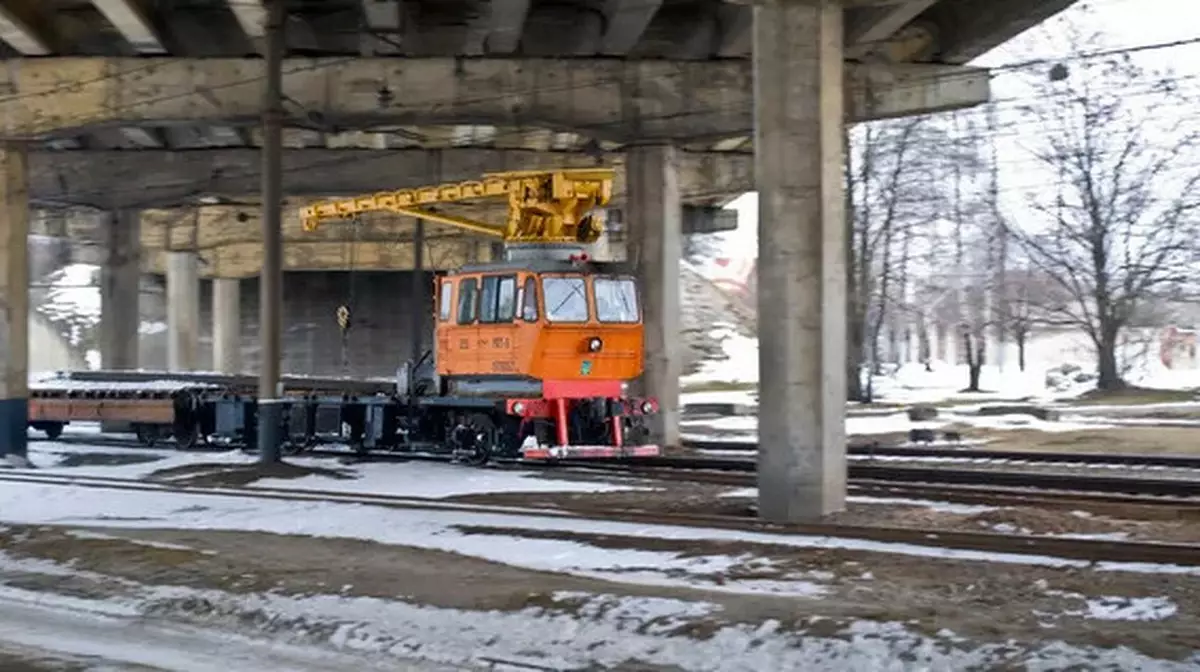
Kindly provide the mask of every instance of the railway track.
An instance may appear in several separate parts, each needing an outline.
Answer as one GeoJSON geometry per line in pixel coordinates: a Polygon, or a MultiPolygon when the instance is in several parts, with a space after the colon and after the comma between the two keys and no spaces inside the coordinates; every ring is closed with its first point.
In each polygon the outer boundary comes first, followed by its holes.
{"type": "MultiPolygon", "coordinates": [[[[1009,462],[1017,464],[1058,465],[1069,466],[1156,468],[1200,471],[1200,456],[1188,455],[1079,452],[1041,452],[919,446],[866,446],[854,445],[847,448],[848,455],[859,457],[909,458],[915,461],[947,459],[968,462],[1009,462]]],[[[143,447],[135,438],[98,434],[65,434],[56,440],[60,443],[136,448],[143,447]]],[[[684,441],[684,447],[697,450],[725,450],[748,454],[757,451],[758,444],[753,442],[708,441],[684,441]]],[[[753,459],[748,455],[744,458],[703,457],[694,459],[711,460],[712,464],[704,468],[728,469],[721,465],[727,462],[749,462],[753,459]]],[[[693,459],[684,457],[665,457],[658,460],[670,460],[693,459]]],[[[46,441],[35,433],[30,441],[46,441]]],[[[170,441],[162,441],[163,446],[173,445],[170,441]]],[[[209,448],[225,449],[217,445],[209,448]]],[[[730,467],[735,470],[741,467],[730,467]]]]}
{"type": "MultiPolygon", "coordinates": [[[[1009,471],[850,463],[847,469],[852,486],[873,483],[890,485],[905,484],[928,491],[933,487],[962,486],[984,487],[1005,495],[1037,491],[1058,493],[1078,499],[1087,494],[1102,496],[1113,502],[1113,496],[1132,496],[1142,499],[1128,503],[1152,504],[1152,498],[1200,499],[1200,479],[1129,477],[1109,475],[1047,473],[1032,471],[1009,471]]],[[[673,457],[651,457],[614,461],[563,461],[555,464],[521,463],[521,468],[561,468],[746,487],[755,485],[756,463],[749,459],[673,457]]],[[[354,457],[370,461],[449,460],[447,455],[415,453],[373,453],[368,456],[324,448],[306,450],[303,455],[315,457],[342,458],[354,457]]],[[[107,437],[103,445],[114,447],[141,447],[136,441],[123,441],[117,437],[107,437]]],[[[89,445],[99,445],[91,435],[68,442],[89,445]]],[[[228,450],[220,446],[211,446],[214,451],[228,450]]]]}
{"type": "MultiPolygon", "coordinates": [[[[1200,501],[1175,497],[1047,491],[1032,491],[1026,488],[988,485],[955,485],[876,481],[856,481],[849,484],[849,494],[898,499],[943,501],[952,503],[1003,507],[1022,506],[1068,508],[1086,508],[1095,513],[1111,512],[1117,515],[1128,515],[1130,507],[1141,507],[1140,517],[1200,519],[1200,501]]],[[[619,474],[658,480],[695,482],[734,487],[753,487],[756,483],[754,474],[725,471],[663,469],[657,467],[619,466],[591,463],[583,463],[564,467],[575,473],[619,474]]],[[[362,456],[347,451],[316,449],[304,454],[314,457],[370,462],[375,461],[446,461],[446,456],[420,453],[392,454],[384,453],[362,456]]],[[[71,437],[82,439],[78,443],[126,448],[145,448],[135,441],[118,437],[98,435],[94,437],[71,437]]],[[[521,468],[557,468],[547,465],[529,464],[512,464],[521,468]]],[[[208,449],[215,453],[229,450],[223,446],[213,446],[208,449]]]]}
{"type": "MultiPolygon", "coordinates": [[[[1048,490],[1087,493],[1120,494],[1190,498],[1200,497],[1200,479],[1156,478],[1085,474],[1040,473],[1036,471],[1006,471],[878,464],[852,464],[848,464],[848,477],[853,481],[899,482],[944,485],[980,485],[1017,487],[1036,490],[1048,490]]],[[[696,472],[717,472],[752,475],[756,470],[756,462],[746,459],[659,457],[606,463],[597,467],[630,469],[654,468],[696,472]]],[[[573,465],[577,462],[563,462],[573,465]]]]}
{"type": "Polygon", "coordinates": [[[305,502],[317,501],[403,509],[449,511],[478,515],[520,515],[561,520],[599,520],[694,528],[733,530],[766,535],[756,543],[786,543],[784,538],[797,536],[861,540],[885,544],[876,551],[906,553],[904,544],[1020,555],[1048,556],[1086,562],[1143,563],[1200,566],[1200,545],[1152,542],[1138,542],[1004,534],[989,532],[963,532],[932,529],[882,527],[818,523],[789,525],[772,524],[747,516],[663,513],[624,509],[588,510],[539,509],[462,503],[389,495],[275,488],[209,487],[121,478],[11,472],[0,472],[0,482],[31,485],[73,487],[117,491],[151,492],[305,502]]]}
{"type": "MultiPolygon", "coordinates": [[[[1200,470],[1200,456],[1188,455],[1077,452],[1045,452],[998,450],[979,448],[951,448],[927,446],[900,446],[852,445],[847,448],[848,455],[865,457],[952,458],[967,460],[1037,463],[1058,463],[1078,465],[1154,467],[1200,470]]],[[[758,451],[758,443],[747,441],[708,441],[688,440],[683,442],[684,447],[696,450],[724,451],[753,453],[758,451]]]]}

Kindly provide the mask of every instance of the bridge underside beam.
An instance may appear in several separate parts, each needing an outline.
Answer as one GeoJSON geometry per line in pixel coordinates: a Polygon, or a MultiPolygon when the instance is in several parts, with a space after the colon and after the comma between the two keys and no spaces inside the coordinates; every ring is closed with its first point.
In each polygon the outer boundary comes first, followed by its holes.
{"type": "MultiPolygon", "coordinates": [[[[208,277],[238,278],[258,275],[261,263],[260,206],[252,205],[209,205],[201,207],[142,211],[139,223],[144,272],[164,273],[167,251],[194,251],[199,257],[199,274],[208,277]]],[[[332,221],[312,231],[303,231],[299,209],[310,202],[305,199],[292,199],[284,205],[283,226],[286,270],[409,270],[413,269],[413,218],[381,213],[362,217],[358,223],[332,221]]],[[[491,244],[496,241],[427,221],[423,257],[429,270],[448,270],[469,261],[488,261],[491,257],[491,244]]],[[[683,206],[682,233],[687,234],[734,230],[737,225],[737,212],[706,206],[683,206]]],[[[502,206],[455,207],[452,212],[478,220],[494,222],[499,228],[506,214],[502,206]]],[[[624,258],[622,238],[618,236],[605,254],[624,258]]],[[[614,209],[625,210],[625,203],[614,203],[614,209]]]]}
{"type": "MultiPolygon", "coordinates": [[[[185,209],[143,211],[140,221],[143,272],[165,273],[169,253],[175,251],[194,252],[198,258],[199,275],[206,277],[237,278],[257,276],[263,259],[260,223],[261,208],[255,205],[243,206],[222,205],[185,209]]],[[[411,218],[382,214],[365,217],[355,226],[347,222],[330,222],[309,233],[303,230],[298,210],[305,201],[286,203],[283,215],[284,270],[410,270],[414,268],[413,222],[411,218]]],[[[469,262],[490,260],[492,240],[466,234],[460,230],[435,224],[427,224],[423,250],[424,267],[431,270],[447,270],[469,262]]],[[[486,217],[488,210],[477,208],[455,212],[477,218],[486,217]]]]}
{"type": "MultiPolygon", "coordinates": [[[[308,242],[292,241],[285,244],[283,269],[287,271],[407,271],[415,268],[412,242],[360,242],[352,246],[345,242],[308,242]]],[[[260,272],[262,260],[262,243],[238,243],[199,252],[199,277],[237,278],[256,277],[260,272]]],[[[490,243],[481,239],[458,236],[444,241],[431,241],[425,245],[422,266],[425,270],[449,270],[470,263],[491,261],[490,243]]],[[[168,251],[151,249],[143,252],[142,272],[162,275],[166,273],[168,251]]]]}
{"type": "MultiPolygon", "coordinates": [[[[749,60],[687,61],[592,59],[460,59],[450,58],[374,59],[287,59],[284,84],[293,126],[316,128],[366,128],[389,124],[482,124],[569,130],[612,141],[675,141],[746,136],[753,132],[752,69],[749,60]],[[379,96],[383,85],[402,96],[379,96]]],[[[19,66],[0,71],[0,86],[13,93],[4,100],[4,113],[14,135],[47,136],[66,129],[209,122],[248,126],[257,125],[265,63],[260,59],[96,58],[48,58],[23,61],[19,66]]],[[[861,121],[967,107],[988,101],[988,70],[961,66],[858,64],[846,64],[847,119],[861,121]]]]}
{"type": "MultiPolygon", "coordinates": [[[[248,149],[218,149],[177,152],[155,150],[42,152],[30,154],[30,186],[33,202],[46,205],[87,205],[106,209],[164,207],[194,202],[198,193],[239,198],[257,194],[261,180],[259,151],[248,149]]],[[[618,167],[614,190],[619,195],[624,193],[624,154],[612,153],[597,157],[577,152],[550,152],[462,148],[437,150],[284,150],[283,189],[289,195],[330,196],[399,189],[438,182],[475,179],[485,172],[605,165],[618,167]]],[[[686,202],[706,203],[754,189],[752,159],[749,153],[717,152],[681,152],[680,163],[682,193],[686,202]]]]}

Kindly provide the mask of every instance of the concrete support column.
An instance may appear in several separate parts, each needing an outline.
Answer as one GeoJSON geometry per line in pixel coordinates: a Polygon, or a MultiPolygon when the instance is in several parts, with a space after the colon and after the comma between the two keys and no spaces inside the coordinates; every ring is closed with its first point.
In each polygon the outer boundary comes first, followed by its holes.
{"type": "Polygon", "coordinates": [[[845,430],[846,366],[846,261],[843,177],[843,13],[839,3],[827,1],[761,0],[753,8],[755,127],[755,173],[759,198],[758,309],[760,349],[759,451],[758,461],[759,513],[765,519],[783,522],[810,520],[844,508],[846,489],[845,430]]]}
{"type": "Polygon", "coordinates": [[[167,252],[167,262],[168,371],[194,371],[198,368],[200,311],[199,306],[198,256],[192,252],[167,252]]]}
{"type": "Polygon", "coordinates": [[[29,271],[28,266],[29,198],[26,147],[15,144],[0,145],[0,461],[26,467],[28,406],[28,351],[29,271]]]}
{"type": "Polygon", "coordinates": [[[107,225],[103,265],[100,274],[101,313],[100,334],[101,367],[108,370],[132,370],[138,368],[140,276],[140,214],[133,210],[112,212],[107,225]]]}
{"type": "Polygon", "coordinates": [[[642,377],[641,393],[658,399],[660,412],[651,428],[653,439],[661,445],[674,446],[679,445],[679,380],[682,374],[682,345],[680,341],[680,264],[682,249],[682,207],[679,183],[677,151],[668,145],[634,146],[626,154],[628,259],[638,277],[641,288],[645,329],[645,369],[642,377]]]}
{"type": "Polygon", "coordinates": [[[235,278],[216,278],[212,280],[213,293],[213,365],[216,370],[223,373],[240,373],[242,368],[240,304],[240,280],[235,278]]]}

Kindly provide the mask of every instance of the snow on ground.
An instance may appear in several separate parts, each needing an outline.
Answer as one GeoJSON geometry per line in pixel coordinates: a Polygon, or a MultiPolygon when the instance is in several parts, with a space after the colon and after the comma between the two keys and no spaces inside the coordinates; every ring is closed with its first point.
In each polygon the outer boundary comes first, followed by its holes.
{"type": "Polygon", "coordinates": [[[705,361],[697,372],[680,379],[681,385],[685,388],[691,385],[700,384],[716,381],[724,383],[756,383],[759,377],[758,350],[758,338],[745,337],[730,328],[718,328],[713,331],[712,335],[722,340],[722,347],[725,358],[705,361]]]}
{"type": "MultiPolygon", "coordinates": [[[[1026,369],[1022,371],[1012,364],[1006,366],[986,365],[981,370],[981,387],[986,391],[968,395],[973,399],[1027,399],[1044,401],[1073,398],[1094,388],[1095,361],[1086,347],[1081,349],[1069,341],[1079,340],[1073,335],[1051,334],[1045,336],[1042,351],[1038,356],[1028,358],[1026,369]],[[1074,367],[1075,373],[1057,375],[1054,387],[1047,386],[1048,374],[1066,365],[1074,367]]],[[[931,403],[964,397],[968,379],[968,366],[935,361],[928,372],[922,363],[905,363],[888,374],[874,376],[871,381],[876,401],[892,403],[931,403]]],[[[712,336],[721,339],[724,358],[706,361],[696,373],[681,379],[683,387],[711,384],[757,383],[759,371],[757,339],[744,337],[726,330],[715,329],[712,336]]],[[[1200,367],[1183,366],[1173,369],[1166,367],[1158,356],[1157,350],[1140,345],[1125,348],[1118,354],[1124,366],[1123,376],[1128,383],[1145,388],[1183,390],[1200,388],[1200,367]]]]}
{"type": "MultiPolygon", "coordinates": [[[[635,490],[640,488],[598,481],[578,481],[543,478],[538,471],[472,470],[445,463],[416,461],[399,463],[368,462],[338,465],[325,458],[290,457],[288,463],[303,468],[337,468],[350,478],[340,479],[314,475],[293,479],[261,479],[248,487],[390,495],[423,498],[440,498],[463,495],[503,492],[603,492],[635,490]]],[[[212,465],[214,472],[226,467],[254,464],[258,455],[235,449],[223,452],[178,451],[167,449],[92,447],[50,442],[34,442],[29,445],[28,457],[38,473],[142,479],[160,470],[187,466],[212,465]],[[98,453],[117,456],[115,463],[127,457],[131,463],[64,466],[63,461],[81,454],[98,453]]]]}
{"type": "Polygon", "coordinates": [[[735,404],[753,407],[757,406],[757,390],[732,390],[728,391],[690,392],[683,392],[680,397],[681,405],[685,407],[690,405],[701,404],[735,404]]]}
{"type": "MultiPolygon", "coordinates": [[[[961,413],[941,412],[937,420],[917,422],[911,421],[906,413],[897,413],[879,416],[849,416],[846,420],[846,431],[848,436],[866,436],[899,433],[905,433],[912,429],[939,429],[952,425],[966,425],[977,428],[998,430],[1021,429],[1045,432],[1064,432],[1110,428],[1124,421],[1093,417],[1080,417],[1054,421],[1045,421],[1026,414],[1011,414],[991,416],[970,415],[961,413]]],[[[715,437],[705,436],[707,432],[740,433],[752,438],[757,432],[757,415],[744,415],[682,422],[687,438],[700,439],[711,439],[715,437]]]]}
{"type": "MultiPolygon", "coordinates": [[[[503,492],[611,492],[644,489],[637,487],[597,481],[576,481],[542,478],[538,472],[522,471],[466,469],[452,464],[414,461],[403,463],[366,463],[350,467],[356,476],[351,480],[332,479],[314,474],[296,479],[261,479],[248,487],[282,488],[336,492],[385,494],[424,498],[441,498],[454,496],[503,492]]],[[[288,462],[303,467],[329,466],[328,460],[319,458],[288,458],[288,462]]]]}
{"type": "MultiPolygon", "coordinates": [[[[912,506],[926,508],[933,511],[966,515],[974,515],[997,510],[1002,507],[979,505],[971,505],[942,501],[900,498],[894,498],[850,495],[845,499],[850,504],[878,504],[902,506],[912,506]]],[[[747,487],[730,490],[719,495],[725,498],[758,498],[758,487],[747,487]]]]}
{"type": "MultiPolygon", "coordinates": [[[[778,670],[831,670],[978,669],[1023,660],[1033,669],[1091,668],[1098,663],[1149,671],[1183,670],[1200,661],[1162,662],[1124,648],[1106,650],[1072,646],[1050,640],[1027,652],[1006,643],[964,647],[965,640],[944,629],[934,637],[917,634],[901,623],[856,621],[825,629],[821,635],[782,631],[780,623],[771,619],[759,625],[722,623],[720,605],[701,601],[556,591],[547,605],[511,612],[483,612],[431,607],[374,598],[325,595],[300,597],[269,594],[232,595],[221,591],[146,585],[134,597],[102,600],[59,597],[7,587],[0,595],[0,638],[119,661],[195,669],[380,669],[382,655],[408,659],[418,656],[428,663],[486,669],[578,669],[629,665],[707,672],[778,670]],[[283,643],[268,648],[260,641],[220,633],[218,628],[243,631],[248,626],[277,631],[284,623],[283,643]],[[162,616],[187,618],[212,629],[205,631],[170,624],[162,616]],[[332,659],[339,654],[355,653],[369,657],[358,665],[332,659]],[[689,637],[689,626],[708,623],[707,637],[689,637]],[[204,603],[203,616],[185,608],[187,604],[204,603]],[[316,649],[322,643],[336,651],[316,649]]],[[[803,627],[826,619],[813,617],[801,622],[803,627]]],[[[406,669],[429,670],[433,667],[409,664],[406,669]]]]}
{"type": "MultiPolygon", "coordinates": [[[[380,657],[351,656],[331,649],[289,644],[279,641],[257,640],[229,632],[207,631],[190,626],[173,624],[161,618],[144,618],[138,603],[125,600],[74,599],[47,593],[0,587],[0,654],[11,650],[36,660],[48,657],[64,663],[45,669],[114,670],[138,669],[151,670],[186,670],[190,672],[224,672],[228,670],[286,670],[290,672],[315,672],[338,669],[393,671],[399,661],[397,656],[385,661],[380,657]]],[[[449,669],[417,661],[405,661],[404,669],[425,672],[449,669]]],[[[28,669],[44,669],[40,665],[28,669]]]]}
{"type": "Polygon", "coordinates": [[[1081,605],[1079,609],[1068,609],[1058,614],[1037,614],[1044,619],[1048,617],[1054,619],[1064,616],[1080,617],[1091,620],[1112,621],[1157,621],[1169,618],[1177,613],[1179,607],[1171,600],[1164,597],[1135,597],[1113,596],[1088,597],[1081,594],[1049,589],[1044,586],[1039,586],[1049,595],[1080,601],[1081,605]]]}
{"type": "MultiPolygon", "coordinates": [[[[324,501],[289,501],[225,495],[119,490],[10,482],[0,492],[0,521],[25,524],[98,525],[137,528],[240,530],[369,540],[453,552],[535,570],[558,571],[619,581],[631,570],[655,585],[716,583],[705,576],[728,559],[723,556],[686,557],[667,552],[602,548],[575,541],[509,536],[508,529],[580,533],[644,539],[692,541],[719,540],[802,548],[826,548],[927,557],[1059,567],[1088,567],[1088,562],[1045,556],[986,552],[845,538],[774,534],[665,525],[649,525],[531,514],[462,512],[451,510],[411,510],[324,501]],[[462,525],[501,528],[492,533],[466,534],[457,528],[462,525]]],[[[1200,575],[1200,567],[1149,564],[1099,563],[1109,570],[1200,575]]],[[[741,592],[758,592],[752,581],[741,587],[724,581],[724,588],[741,592]]]]}

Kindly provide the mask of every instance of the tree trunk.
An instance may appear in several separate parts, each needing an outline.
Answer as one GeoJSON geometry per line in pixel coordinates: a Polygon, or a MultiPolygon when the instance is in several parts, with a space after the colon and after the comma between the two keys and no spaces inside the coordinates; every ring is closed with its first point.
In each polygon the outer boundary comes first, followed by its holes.
{"type": "Polygon", "coordinates": [[[865,263],[861,258],[856,258],[855,243],[855,214],[853,158],[851,150],[850,138],[848,128],[843,135],[845,166],[845,226],[847,301],[847,344],[846,355],[847,401],[869,402],[863,386],[861,373],[864,357],[865,316],[862,310],[863,303],[860,296],[861,288],[858,281],[858,264],[865,263]]]}
{"type": "Polygon", "coordinates": [[[1026,336],[1022,331],[1015,334],[1016,343],[1018,350],[1018,364],[1020,372],[1025,372],[1026,368],[1026,336]]]}
{"type": "Polygon", "coordinates": [[[863,321],[855,309],[851,308],[848,315],[846,371],[847,377],[847,400],[863,402],[868,401],[862,382],[861,372],[864,361],[864,328],[863,321]]]}
{"type": "Polygon", "coordinates": [[[1116,352],[1117,339],[1115,334],[1104,333],[1098,344],[1098,374],[1097,389],[1109,391],[1121,389],[1126,385],[1121,378],[1117,363],[1116,352]]]}
{"type": "Polygon", "coordinates": [[[965,355],[968,366],[969,381],[965,392],[980,392],[980,382],[983,359],[982,346],[974,341],[975,340],[969,332],[964,330],[962,337],[962,341],[964,345],[965,355]]]}

